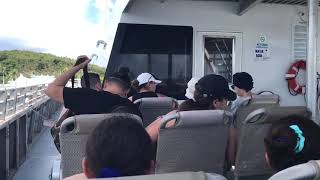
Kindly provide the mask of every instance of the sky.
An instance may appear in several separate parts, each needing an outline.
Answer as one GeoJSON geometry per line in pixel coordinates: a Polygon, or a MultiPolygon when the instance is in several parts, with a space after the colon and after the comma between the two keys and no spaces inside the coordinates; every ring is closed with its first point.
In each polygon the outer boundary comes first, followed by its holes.
{"type": "Polygon", "coordinates": [[[96,42],[100,39],[106,39],[106,33],[107,9],[111,7],[112,0],[0,0],[0,50],[10,50],[15,49],[36,51],[50,53],[60,56],[75,58],[79,55],[83,54],[90,55],[96,52],[96,42]]]}

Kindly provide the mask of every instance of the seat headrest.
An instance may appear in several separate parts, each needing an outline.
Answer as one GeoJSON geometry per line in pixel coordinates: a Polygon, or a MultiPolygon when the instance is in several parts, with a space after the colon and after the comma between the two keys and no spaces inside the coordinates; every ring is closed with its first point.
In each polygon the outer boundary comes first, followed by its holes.
{"type": "Polygon", "coordinates": [[[275,94],[271,94],[269,95],[253,95],[250,99],[250,97],[244,101],[243,101],[242,105],[245,106],[251,104],[278,104],[280,101],[280,96],[275,94]]]}
{"type": "Polygon", "coordinates": [[[277,107],[261,108],[254,111],[249,114],[246,118],[244,122],[245,123],[268,123],[276,121],[282,118],[286,117],[290,115],[297,115],[306,117],[310,117],[311,113],[306,107],[302,106],[289,106],[287,107],[277,107]]]}
{"type": "Polygon", "coordinates": [[[154,105],[158,105],[157,106],[161,105],[165,105],[172,104],[176,106],[177,106],[178,103],[177,100],[174,99],[170,97],[151,97],[149,98],[142,98],[135,101],[134,104],[145,105],[149,105],[147,106],[152,105],[150,106],[154,105]]]}
{"type": "Polygon", "coordinates": [[[312,160],[314,161],[309,161],[309,163],[313,164],[313,165],[316,170],[316,174],[314,178],[315,179],[320,179],[320,160],[312,160]]]}
{"type": "Polygon", "coordinates": [[[164,116],[163,121],[161,128],[165,128],[166,123],[170,121],[170,120],[177,119],[175,127],[177,128],[180,127],[194,127],[206,125],[212,125],[227,124],[231,122],[232,120],[232,113],[228,112],[229,111],[217,110],[198,110],[196,111],[182,111],[175,114],[164,116]]]}
{"type": "Polygon", "coordinates": [[[73,133],[82,134],[87,134],[91,132],[101,121],[111,119],[109,118],[116,117],[121,117],[130,118],[135,120],[140,124],[142,125],[142,121],[140,117],[136,115],[132,114],[124,113],[111,113],[107,114],[96,114],[78,115],[71,117],[68,118],[62,123],[60,132],[62,133],[66,133],[75,134],[73,133]]]}
{"type": "Polygon", "coordinates": [[[271,180],[279,180],[279,179],[283,180],[287,180],[306,179],[312,179],[316,180],[320,178],[320,161],[318,160],[316,161],[310,161],[307,163],[301,164],[294,166],[290,167],[279,172],[268,179],[271,180]]]}
{"type": "Polygon", "coordinates": [[[114,178],[109,178],[95,179],[98,180],[167,180],[165,179],[172,180],[206,180],[208,179],[206,173],[202,172],[180,172],[176,173],[160,174],[149,175],[135,176],[120,177],[114,178]]]}

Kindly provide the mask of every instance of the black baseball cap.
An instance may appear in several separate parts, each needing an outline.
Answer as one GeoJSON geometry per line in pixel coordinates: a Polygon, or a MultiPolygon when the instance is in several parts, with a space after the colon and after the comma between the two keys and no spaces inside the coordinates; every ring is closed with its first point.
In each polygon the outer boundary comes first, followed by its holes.
{"type": "Polygon", "coordinates": [[[232,91],[229,88],[229,86],[227,80],[223,77],[219,75],[212,74],[202,77],[196,84],[196,89],[201,93],[209,97],[216,98],[224,98],[230,101],[232,101],[236,99],[236,94],[232,91]]]}
{"type": "Polygon", "coordinates": [[[247,91],[249,91],[253,89],[253,79],[251,75],[249,73],[245,72],[240,72],[233,75],[233,85],[239,88],[239,89],[243,89],[247,91]]]}

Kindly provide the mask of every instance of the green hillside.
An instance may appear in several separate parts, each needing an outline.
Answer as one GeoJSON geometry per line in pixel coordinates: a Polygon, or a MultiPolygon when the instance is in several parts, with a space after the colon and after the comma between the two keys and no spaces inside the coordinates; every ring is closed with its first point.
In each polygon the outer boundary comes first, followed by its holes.
{"type": "MultiPolygon", "coordinates": [[[[52,75],[56,76],[67,70],[73,66],[75,62],[75,60],[65,57],[59,57],[51,54],[41,53],[36,52],[24,51],[13,50],[11,51],[0,51],[0,78],[2,83],[3,73],[5,76],[5,83],[9,80],[13,80],[19,76],[19,74],[23,74],[24,76],[29,77],[32,75],[52,75]]],[[[104,75],[105,69],[95,65],[89,65],[89,72],[95,72],[99,74],[102,80],[104,75]]],[[[82,73],[78,73],[77,75],[78,79],[82,73]]]]}

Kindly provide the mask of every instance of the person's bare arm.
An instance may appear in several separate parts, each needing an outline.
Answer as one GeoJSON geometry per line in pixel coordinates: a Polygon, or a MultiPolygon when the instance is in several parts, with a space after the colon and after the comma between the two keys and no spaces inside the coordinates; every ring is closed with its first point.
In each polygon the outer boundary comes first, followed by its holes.
{"type": "MultiPolygon", "coordinates": [[[[162,115],[161,117],[159,117],[147,127],[146,126],[146,130],[150,137],[152,141],[152,142],[156,142],[158,138],[159,134],[160,127],[162,123],[163,119],[162,115]]],[[[174,127],[175,123],[175,120],[172,120],[168,122],[166,126],[167,128],[170,127],[174,127]]],[[[177,112],[178,111],[174,110],[170,112],[167,115],[173,114],[177,112]]]]}
{"type": "Polygon", "coordinates": [[[86,174],[80,173],[82,174],[78,174],[62,179],[65,180],[87,180],[88,178],[84,175],[86,174]]]}
{"type": "Polygon", "coordinates": [[[228,153],[227,158],[230,164],[233,165],[235,164],[236,155],[237,145],[237,131],[236,129],[232,124],[229,129],[229,135],[228,146],[227,150],[228,148],[228,153]]]}
{"type": "Polygon", "coordinates": [[[68,82],[71,77],[75,75],[78,71],[85,67],[91,60],[89,59],[85,56],[80,56],[79,55],[78,60],[81,58],[85,58],[86,60],[82,63],[72,68],[58,77],[51,83],[50,83],[45,91],[45,94],[50,97],[50,98],[59,102],[64,102],[63,97],[63,90],[65,86],[68,82]]]}

